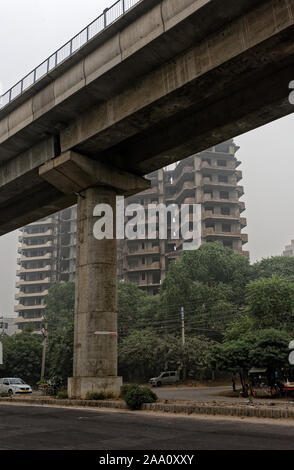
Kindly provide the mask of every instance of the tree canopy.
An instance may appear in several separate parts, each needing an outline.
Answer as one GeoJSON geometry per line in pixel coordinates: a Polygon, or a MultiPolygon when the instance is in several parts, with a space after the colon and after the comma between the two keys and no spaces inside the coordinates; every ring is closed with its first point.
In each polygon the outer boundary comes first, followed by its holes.
{"type": "Polygon", "coordinates": [[[3,360],[4,364],[0,366],[0,376],[17,377],[21,378],[32,386],[40,379],[41,371],[42,345],[42,337],[33,334],[29,331],[25,331],[21,333],[11,336],[5,336],[0,339],[3,344],[3,360]]]}
{"type": "Polygon", "coordinates": [[[289,281],[294,282],[294,257],[282,256],[274,256],[262,259],[261,261],[257,262],[252,265],[252,272],[253,280],[257,280],[263,278],[270,278],[274,276],[281,277],[289,281]]]}
{"type": "Polygon", "coordinates": [[[283,278],[275,276],[271,278],[264,278],[260,280],[250,282],[246,289],[246,297],[248,304],[248,312],[254,323],[257,328],[266,328],[270,327],[279,328],[294,328],[294,284],[283,278]]]}

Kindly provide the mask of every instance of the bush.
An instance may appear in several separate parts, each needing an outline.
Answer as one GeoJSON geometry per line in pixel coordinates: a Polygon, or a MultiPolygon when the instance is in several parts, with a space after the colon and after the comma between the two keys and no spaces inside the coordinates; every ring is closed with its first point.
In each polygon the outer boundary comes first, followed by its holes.
{"type": "Polygon", "coordinates": [[[128,384],[121,387],[121,396],[125,401],[127,405],[130,409],[135,410],[141,409],[142,404],[147,403],[152,403],[156,402],[158,398],[156,394],[148,387],[142,387],[137,384],[128,384]]]}
{"type": "Polygon", "coordinates": [[[59,391],[56,396],[57,399],[66,399],[68,398],[68,394],[67,391],[59,391]]]}
{"type": "Polygon", "coordinates": [[[98,392],[87,392],[86,396],[86,400],[103,400],[113,398],[113,394],[112,393],[98,392]]]}
{"type": "Polygon", "coordinates": [[[0,392],[0,398],[5,398],[10,397],[12,396],[8,393],[4,392],[0,392]]]}

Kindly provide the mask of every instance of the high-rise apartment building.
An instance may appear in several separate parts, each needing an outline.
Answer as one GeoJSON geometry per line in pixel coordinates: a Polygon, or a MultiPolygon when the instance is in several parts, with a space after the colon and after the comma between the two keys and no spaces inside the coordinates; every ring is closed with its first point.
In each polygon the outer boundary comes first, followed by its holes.
{"type": "MultiPolygon", "coordinates": [[[[247,234],[242,233],[242,229],[246,227],[246,220],[242,215],[246,205],[239,198],[245,193],[239,183],[242,178],[242,173],[238,168],[240,161],[236,158],[237,146],[230,140],[186,159],[171,167],[153,172],[148,177],[151,181],[151,188],[126,200],[127,204],[135,203],[144,206],[146,211],[149,204],[195,204],[201,204],[201,234],[202,242],[219,241],[236,252],[248,257],[249,253],[243,250],[243,246],[248,240],[247,234]]],[[[23,228],[20,236],[18,282],[19,291],[16,296],[18,303],[15,309],[18,313],[17,325],[20,332],[29,323],[36,332],[40,331],[44,307],[44,299],[51,284],[57,281],[72,281],[75,277],[75,270],[77,215],[76,207],[72,207],[23,228]]],[[[155,235],[154,239],[136,240],[118,240],[118,279],[133,282],[150,294],[156,294],[167,273],[170,262],[181,257],[183,250],[183,239],[176,240],[171,236],[172,220],[168,219],[167,239],[159,240],[159,218],[157,214],[154,219],[155,235]]],[[[188,213],[186,223],[190,227],[192,215],[188,213]]]]}
{"type": "Polygon", "coordinates": [[[291,244],[290,245],[286,245],[285,250],[283,252],[283,256],[288,256],[293,257],[294,255],[294,240],[291,240],[291,244]]]}
{"type": "MultiPolygon", "coordinates": [[[[237,146],[231,140],[185,159],[172,168],[154,172],[148,176],[151,180],[151,188],[135,196],[128,198],[128,204],[135,203],[143,205],[163,203],[167,205],[201,204],[201,234],[202,242],[220,241],[225,246],[232,248],[234,252],[249,257],[249,253],[243,250],[243,245],[247,243],[248,235],[241,232],[246,226],[246,219],[240,215],[245,209],[245,203],[239,199],[244,193],[243,187],[238,184],[242,177],[242,172],[237,169],[241,162],[236,158],[237,146]]],[[[123,240],[119,242],[118,259],[118,276],[121,280],[133,282],[151,294],[156,294],[167,273],[169,263],[174,259],[180,257],[183,250],[183,240],[174,240],[171,236],[171,220],[169,220],[168,231],[168,236],[166,240],[123,240]]],[[[192,214],[188,214],[187,224],[191,224],[192,214]]],[[[159,220],[156,216],[157,232],[159,229],[159,220]]]]}
{"type": "Polygon", "coordinates": [[[19,237],[20,246],[18,247],[19,256],[18,260],[19,268],[17,272],[19,279],[15,286],[20,290],[16,295],[17,304],[14,310],[18,313],[18,317],[15,322],[18,327],[18,331],[22,331],[26,325],[31,325],[35,332],[40,332],[43,315],[43,311],[45,307],[44,299],[51,284],[58,281],[69,281],[74,280],[75,272],[76,223],[76,208],[72,207],[54,215],[42,219],[23,228],[19,237]]]}

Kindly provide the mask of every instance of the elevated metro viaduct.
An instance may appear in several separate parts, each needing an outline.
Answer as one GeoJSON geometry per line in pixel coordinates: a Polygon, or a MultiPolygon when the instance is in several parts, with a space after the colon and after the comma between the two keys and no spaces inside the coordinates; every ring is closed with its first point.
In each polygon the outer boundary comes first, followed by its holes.
{"type": "Polygon", "coordinates": [[[122,379],[117,376],[117,340],[115,336],[95,335],[95,331],[116,331],[116,240],[97,241],[93,237],[93,209],[99,202],[107,202],[115,209],[116,194],[131,194],[147,188],[148,184],[143,176],[147,173],[293,112],[289,99],[289,84],[294,78],[294,0],[143,0],[83,46],[74,54],[0,110],[0,235],[78,202],[78,244],[74,360],[74,377],[69,380],[69,396],[84,397],[87,391],[104,390],[118,394],[122,379]]]}

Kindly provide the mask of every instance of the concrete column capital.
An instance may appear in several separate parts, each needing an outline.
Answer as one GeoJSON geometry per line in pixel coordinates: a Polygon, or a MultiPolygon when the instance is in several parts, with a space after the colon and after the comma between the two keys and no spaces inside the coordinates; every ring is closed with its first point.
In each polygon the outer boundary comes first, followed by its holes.
{"type": "Polygon", "coordinates": [[[110,166],[97,160],[94,160],[73,151],[69,151],[62,154],[54,159],[47,162],[39,168],[39,175],[50,184],[66,195],[74,194],[78,194],[87,189],[94,187],[102,186],[112,188],[119,194],[129,196],[145,190],[150,187],[150,181],[140,176],[126,172],[115,167],[110,166]]]}

